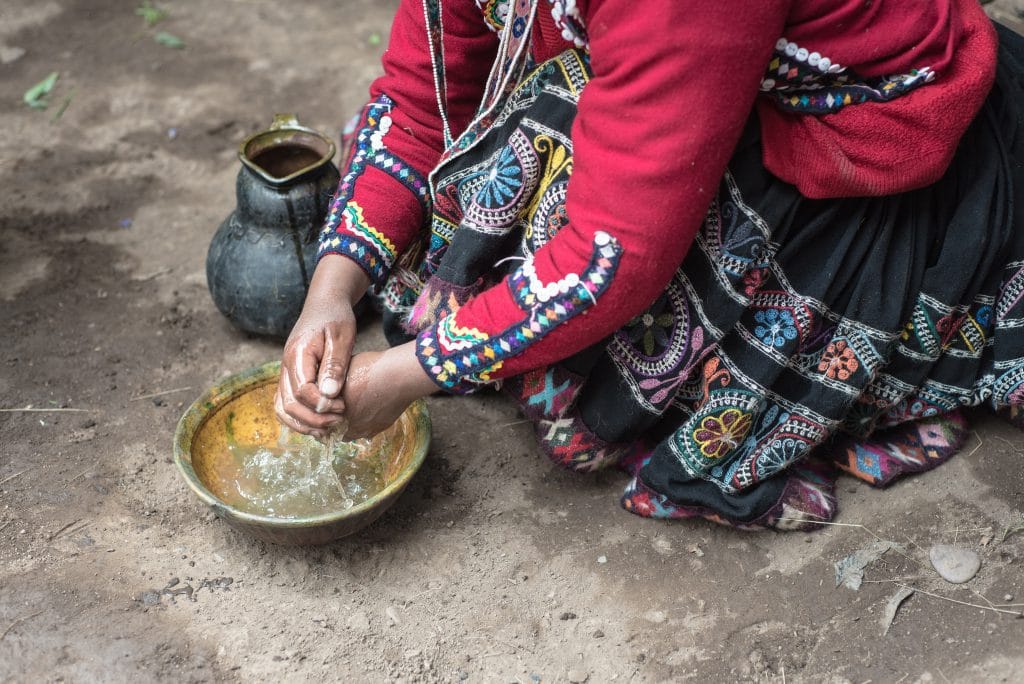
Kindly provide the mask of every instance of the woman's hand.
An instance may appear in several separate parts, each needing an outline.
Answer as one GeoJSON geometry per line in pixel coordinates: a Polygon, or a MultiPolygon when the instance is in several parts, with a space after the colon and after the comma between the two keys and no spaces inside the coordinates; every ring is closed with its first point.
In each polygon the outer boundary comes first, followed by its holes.
{"type": "Polygon", "coordinates": [[[348,258],[329,254],[321,260],[314,273],[302,312],[285,345],[275,407],[278,418],[283,424],[296,431],[322,438],[342,420],[345,404],[340,397],[346,378],[356,334],[356,320],[352,308],[369,286],[369,278],[359,266],[348,258]]]}
{"type": "Polygon", "coordinates": [[[342,397],[345,405],[344,414],[349,423],[345,436],[347,440],[373,436],[393,424],[409,405],[415,400],[433,393],[438,388],[424,371],[415,356],[415,341],[380,352],[361,353],[352,358],[342,397]]]}

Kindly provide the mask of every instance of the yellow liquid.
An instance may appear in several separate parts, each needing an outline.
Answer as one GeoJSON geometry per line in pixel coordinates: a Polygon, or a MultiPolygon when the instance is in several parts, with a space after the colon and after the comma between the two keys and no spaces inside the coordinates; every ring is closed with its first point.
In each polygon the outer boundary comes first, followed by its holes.
{"type": "Polygon", "coordinates": [[[282,434],[282,440],[275,446],[230,445],[229,450],[238,467],[238,476],[235,485],[241,500],[236,506],[249,513],[282,518],[297,518],[343,511],[365,501],[384,488],[383,466],[379,454],[374,453],[368,441],[347,442],[331,440],[325,446],[310,438],[292,434],[282,434]]]}

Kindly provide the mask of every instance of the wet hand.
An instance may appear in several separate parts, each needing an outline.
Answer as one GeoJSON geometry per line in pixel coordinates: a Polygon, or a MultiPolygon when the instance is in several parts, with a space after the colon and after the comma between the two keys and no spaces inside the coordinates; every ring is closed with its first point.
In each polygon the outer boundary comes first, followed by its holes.
{"type": "Polygon", "coordinates": [[[285,345],[275,407],[279,420],[293,430],[323,438],[344,420],[345,403],[341,396],[356,335],[356,319],[352,308],[369,285],[369,278],[355,263],[344,257],[332,255],[323,259],[316,269],[302,312],[285,345]]]}
{"type": "Polygon", "coordinates": [[[410,342],[383,352],[373,352],[358,354],[352,358],[342,397],[345,404],[344,416],[349,420],[345,440],[373,436],[393,424],[412,402],[436,391],[437,387],[423,370],[415,356],[415,342],[410,342]]]}

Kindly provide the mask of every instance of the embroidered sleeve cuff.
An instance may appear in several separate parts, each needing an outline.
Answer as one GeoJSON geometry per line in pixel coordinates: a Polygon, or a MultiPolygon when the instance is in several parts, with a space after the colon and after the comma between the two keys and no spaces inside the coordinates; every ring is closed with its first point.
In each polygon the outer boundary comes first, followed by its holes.
{"type": "Polygon", "coordinates": [[[318,259],[328,254],[340,254],[351,258],[368,274],[375,286],[380,287],[384,284],[396,257],[396,249],[393,243],[378,230],[369,225],[365,220],[362,207],[354,201],[350,201],[343,207],[333,207],[321,235],[318,250],[318,259]]]}
{"type": "Polygon", "coordinates": [[[537,276],[532,261],[528,260],[501,284],[479,295],[476,299],[511,295],[522,315],[518,322],[496,334],[484,333],[470,322],[460,324],[458,317],[466,308],[452,312],[418,334],[416,352],[421,365],[439,387],[450,393],[464,394],[492,381],[493,375],[501,369],[504,360],[523,353],[528,347],[542,339],[555,328],[582,313],[594,305],[611,283],[622,253],[619,243],[608,233],[598,231],[594,237],[592,257],[586,267],[580,274],[570,273],[556,281],[545,283],[537,276]],[[508,287],[507,292],[499,292],[501,287],[508,287]]]}
{"type": "Polygon", "coordinates": [[[351,160],[332,200],[328,216],[320,236],[318,258],[328,254],[342,254],[352,259],[364,269],[378,288],[383,285],[397,256],[410,236],[417,232],[430,209],[427,181],[423,174],[388,149],[387,137],[392,128],[392,100],[383,94],[368,105],[364,111],[355,138],[351,160]]]}

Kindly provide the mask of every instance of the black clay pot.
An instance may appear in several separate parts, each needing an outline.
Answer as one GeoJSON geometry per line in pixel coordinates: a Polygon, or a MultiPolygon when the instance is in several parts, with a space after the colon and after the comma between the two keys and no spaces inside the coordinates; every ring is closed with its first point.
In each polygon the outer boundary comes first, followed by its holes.
{"type": "Polygon", "coordinates": [[[237,327],[248,332],[280,338],[286,337],[300,314],[315,264],[318,234],[339,181],[339,172],[332,162],[335,151],[334,143],[322,134],[301,126],[293,115],[278,115],[269,129],[250,136],[240,145],[239,156],[242,165],[236,181],[237,206],[217,230],[210,244],[206,265],[208,287],[218,309],[237,327]]]}

